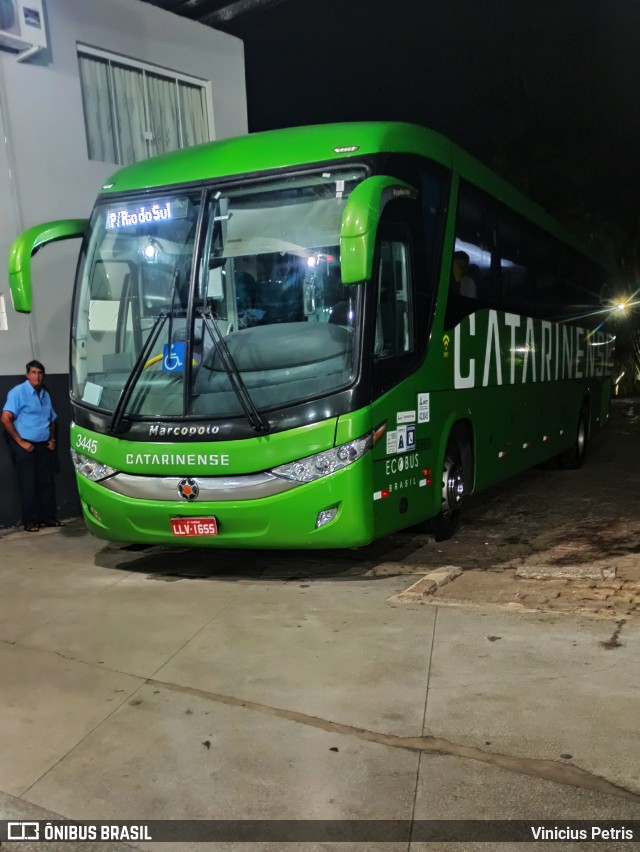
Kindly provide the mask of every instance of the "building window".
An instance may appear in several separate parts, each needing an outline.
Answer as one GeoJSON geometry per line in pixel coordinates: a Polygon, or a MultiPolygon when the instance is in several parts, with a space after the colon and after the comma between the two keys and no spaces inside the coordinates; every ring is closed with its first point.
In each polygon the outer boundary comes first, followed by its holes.
{"type": "Polygon", "coordinates": [[[205,82],[111,55],[91,48],[78,47],[78,55],[88,151],[89,159],[121,165],[126,165],[159,154],[208,141],[213,138],[208,106],[208,88],[205,82]]]}

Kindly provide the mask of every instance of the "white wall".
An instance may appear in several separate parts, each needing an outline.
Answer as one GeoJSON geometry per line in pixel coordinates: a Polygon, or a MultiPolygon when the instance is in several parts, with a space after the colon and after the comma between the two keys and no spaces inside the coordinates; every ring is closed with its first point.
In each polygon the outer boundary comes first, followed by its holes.
{"type": "Polygon", "coordinates": [[[77,42],[211,82],[216,139],[247,133],[247,124],[243,45],[241,40],[135,0],[44,0],[49,49],[24,63],[17,62],[14,54],[0,51],[0,292],[6,297],[9,331],[0,331],[0,376],[23,374],[25,363],[33,356],[43,361],[49,374],[67,373],[70,301],[79,241],[49,246],[34,258],[34,309],[30,318],[14,313],[8,291],[6,267],[9,249],[16,236],[27,227],[52,219],[87,217],[100,187],[118,166],[88,160],[77,58],[77,42]]]}

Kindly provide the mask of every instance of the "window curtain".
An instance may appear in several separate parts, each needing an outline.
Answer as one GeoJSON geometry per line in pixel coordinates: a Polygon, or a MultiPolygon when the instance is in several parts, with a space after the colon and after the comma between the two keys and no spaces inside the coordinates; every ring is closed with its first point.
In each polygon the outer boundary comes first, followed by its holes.
{"type": "Polygon", "coordinates": [[[90,159],[124,165],[140,161],[150,156],[205,142],[210,139],[205,87],[182,82],[174,77],[155,74],[102,58],[78,53],[88,153],[90,159]]]}
{"type": "Polygon", "coordinates": [[[210,139],[205,94],[204,88],[183,83],[179,81],[178,86],[180,97],[180,110],[182,122],[183,146],[197,145],[210,139]]]}
{"type": "Polygon", "coordinates": [[[144,99],[144,84],[142,71],[132,69],[112,63],[116,123],[120,147],[120,162],[125,165],[144,159],[148,156],[144,99]]]}
{"type": "Polygon", "coordinates": [[[178,95],[176,81],[151,74],[146,74],[147,87],[150,118],[150,154],[161,154],[181,148],[178,106],[178,95]]]}
{"type": "Polygon", "coordinates": [[[84,110],[85,124],[89,159],[118,164],[118,159],[115,138],[109,80],[109,63],[104,60],[79,54],[79,68],[84,110]]]}

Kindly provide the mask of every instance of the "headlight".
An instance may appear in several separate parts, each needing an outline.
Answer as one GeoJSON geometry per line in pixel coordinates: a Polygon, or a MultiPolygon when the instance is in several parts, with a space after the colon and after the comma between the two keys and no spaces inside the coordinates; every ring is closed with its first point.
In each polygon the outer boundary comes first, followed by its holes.
{"type": "Polygon", "coordinates": [[[359,459],[373,446],[373,436],[369,434],[351,442],[306,458],[276,467],[270,471],[273,475],[290,480],[305,483],[313,481],[342,469],[359,459]]]}
{"type": "Polygon", "coordinates": [[[117,470],[107,465],[100,463],[93,459],[80,454],[71,449],[71,456],[76,472],[92,481],[100,481],[117,473],[117,470]]]}

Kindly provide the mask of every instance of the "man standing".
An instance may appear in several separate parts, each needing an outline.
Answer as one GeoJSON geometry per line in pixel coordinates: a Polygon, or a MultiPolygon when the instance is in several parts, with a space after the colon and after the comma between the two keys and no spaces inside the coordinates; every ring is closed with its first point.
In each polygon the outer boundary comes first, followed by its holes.
{"type": "Polygon", "coordinates": [[[50,396],[43,386],[45,368],[38,360],[32,360],[26,366],[26,381],[12,389],[9,393],[0,419],[6,431],[9,447],[18,475],[24,529],[29,532],[37,532],[41,526],[58,526],[54,481],[55,421],[57,416],[52,407],[50,396]]]}

